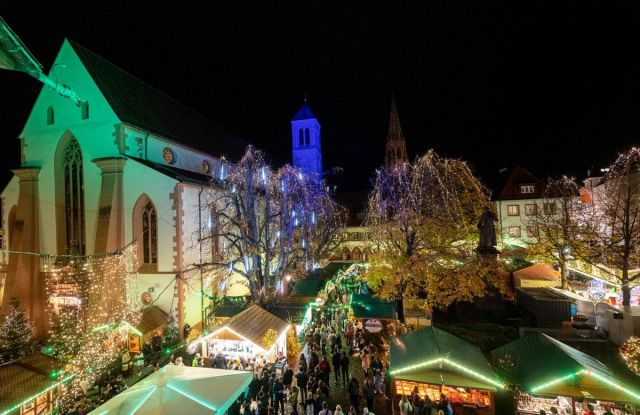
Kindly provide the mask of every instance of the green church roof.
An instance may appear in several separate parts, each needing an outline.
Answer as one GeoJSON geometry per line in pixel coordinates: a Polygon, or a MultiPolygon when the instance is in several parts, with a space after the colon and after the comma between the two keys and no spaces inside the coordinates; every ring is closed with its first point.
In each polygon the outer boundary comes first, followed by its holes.
{"type": "Polygon", "coordinates": [[[241,158],[247,145],[246,141],[160,91],[71,40],[71,45],[113,110],[121,121],[140,128],[216,157],[224,156],[232,162],[241,158]]]}

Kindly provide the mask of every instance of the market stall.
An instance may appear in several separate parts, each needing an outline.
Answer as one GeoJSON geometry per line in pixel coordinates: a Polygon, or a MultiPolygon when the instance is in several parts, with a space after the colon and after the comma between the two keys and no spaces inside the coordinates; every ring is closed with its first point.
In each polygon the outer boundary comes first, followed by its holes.
{"type": "Polygon", "coordinates": [[[550,414],[551,406],[556,407],[561,414],[584,414],[588,404],[592,406],[596,415],[603,415],[608,409],[615,415],[628,415],[636,413],[636,406],[640,401],[640,394],[622,380],[604,364],[594,358],[542,333],[533,333],[493,351],[495,368],[511,383],[518,386],[521,392],[516,397],[517,415],[539,414],[541,409],[550,414]]]}
{"type": "Polygon", "coordinates": [[[34,353],[19,360],[11,361],[0,366],[0,414],[40,415],[52,413],[56,401],[63,391],[64,384],[70,380],[72,376],[58,378],[64,367],[64,362],[42,353],[34,353]]]}
{"type": "Polygon", "coordinates": [[[402,395],[410,396],[416,386],[422,399],[428,398],[437,403],[443,393],[450,401],[455,414],[461,414],[471,408],[479,415],[495,415],[494,392],[503,386],[494,373],[481,351],[469,343],[440,329],[431,326],[408,334],[392,337],[390,343],[390,372],[393,383],[393,410],[397,411],[399,401],[402,395]]]}
{"type": "Polygon", "coordinates": [[[396,320],[397,318],[395,303],[386,301],[374,296],[370,293],[355,293],[350,296],[349,305],[353,313],[353,317],[360,320],[376,319],[389,320],[396,320]]]}
{"type": "Polygon", "coordinates": [[[542,263],[537,263],[513,272],[513,281],[514,289],[521,288],[558,287],[561,286],[560,272],[555,270],[551,265],[542,263]]]}
{"type": "Polygon", "coordinates": [[[247,372],[204,368],[195,368],[171,365],[167,365],[131,387],[125,392],[117,395],[89,413],[96,415],[121,414],[153,415],[162,414],[215,414],[224,414],[238,397],[245,392],[252,380],[252,374],[247,372]]]}
{"type": "Polygon", "coordinates": [[[193,353],[198,352],[205,356],[221,354],[225,357],[224,361],[234,360],[247,361],[251,358],[258,356],[262,357],[268,362],[275,362],[280,356],[286,356],[286,340],[289,324],[259,306],[254,304],[243,311],[230,318],[211,332],[195,340],[189,345],[188,352],[193,353]]]}

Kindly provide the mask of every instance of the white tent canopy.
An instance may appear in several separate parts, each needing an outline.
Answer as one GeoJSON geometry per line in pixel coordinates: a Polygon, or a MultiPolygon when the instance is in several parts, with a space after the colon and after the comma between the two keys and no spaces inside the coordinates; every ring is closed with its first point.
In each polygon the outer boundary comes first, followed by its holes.
{"type": "Polygon", "coordinates": [[[253,379],[250,372],[168,365],[108,401],[91,412],[90,415],[113,415],[117,414],[128,415],[147,415],[177,414],[184,415],[217,414],[222,415],[244,391],[253,379]]]}

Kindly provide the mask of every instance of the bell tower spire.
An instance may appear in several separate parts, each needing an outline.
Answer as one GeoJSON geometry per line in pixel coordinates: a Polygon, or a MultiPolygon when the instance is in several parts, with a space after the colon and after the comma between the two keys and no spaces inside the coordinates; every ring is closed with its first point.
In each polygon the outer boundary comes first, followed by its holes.
{"type": "Polygon", "coordinates": [[[395,94],[392,94],[391,103],[389,127],[388,131],[386,144],[385,167],[390,167],[399,162],[403,162],[408,160],[404,135],[403,135],[396,107],[395,94]]]}
{"type": "Polygon", "coordinates": [[[322,159],[321,144],[320,125],[317,119],[307,104],[307,97],[305,93],[303,104],[291,121],[292,145],[292,157],[293,165],[308,173],[313,174],[318,178],[322,178],[322,159]]]}

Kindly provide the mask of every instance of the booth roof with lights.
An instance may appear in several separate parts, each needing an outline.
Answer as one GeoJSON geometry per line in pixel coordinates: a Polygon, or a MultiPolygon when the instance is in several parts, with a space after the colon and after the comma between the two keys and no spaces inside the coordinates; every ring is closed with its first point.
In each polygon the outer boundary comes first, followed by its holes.
{"type": "Polygon", "coordinates": [[[480,414],[494,414],[493,392],[503,387],[481,351],[464,340],[432,326],[408,334],[392,337],[390,343],[390,373],[394,381],[394,389],[396,402],[400,395],[410,395],[413,388],[418,388],[418,392],[424,399],[427,395],[431,400],[439,400],[442,392],[454,403],[472,407],[480,414]]]}
{"type": "Polygon", "coordinates": [[[47,413],[52,410],[59,386],[64,382],[57,379],[59,372],[63,366],[63,362],[41,353],[34,353],[18,361],[10,362],[0,366],[0,414],[10,413],[22,407],[22,414],[28,414],[47,413]]]}
{"type": "Polygon", "coordinates": [[[627,384],[602,363],[594,358],[542,333],[533,333],[492,351],[494,359],[504,361],[514,368],[512,371],[514,379],[520,386],[523,391],[535,395],[576,397],[607,401],[640,403],[640,394],[637,388],[627,384]]]}
{"type": "MultiPolygon", "coordinates": [[[[192,345],[196,345],[197,343],[215,340],[241,341],[248,342],[257,347],[260,352],[269,352],[269,350],[265,350],[264,340],[270,330],[275,332],[275,342],[271,348],[276,347],[279,351],[286,352],[286,337],[289,327],[289,323],[281,319],[257,305],[253,304],[246,309],[232,317],[211,332],[193,342],[192,345]]],[[[202,349],[203,354],[210,351],[202,349]]]]}
{"type": "Polygon", "coordinates": [[[390,363],[391,375],[396,378],[410,380],[418,382],[484,389],[495,391],[502,386],[485,357],[479,349],[464,340],[432,326],[407,334],[391,338],[390,363]]]}

